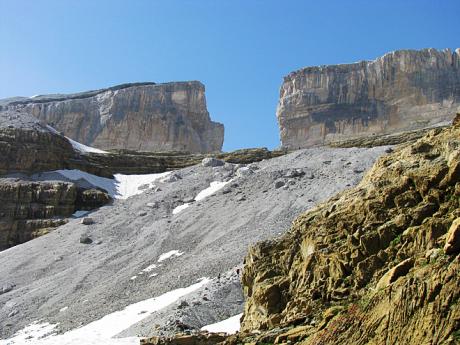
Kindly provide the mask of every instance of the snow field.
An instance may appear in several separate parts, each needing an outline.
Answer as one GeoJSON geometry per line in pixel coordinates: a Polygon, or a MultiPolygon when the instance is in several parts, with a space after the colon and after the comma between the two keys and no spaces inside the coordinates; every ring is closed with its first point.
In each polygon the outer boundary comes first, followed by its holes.
{"type": "Polygon", "coordinates": [[[162,295],[132,304],[122,310],[114,312],[84,326],[67,332],[63,334],[56,334],[55,331],[57,324],[53,325],[48,323],[35,322],[16,333],[12,338],[4,340],[0,340],[0,345],[21,345],[25,344],[44,345],[134,345],[139,345],[139,338],[135,337],[121,338],[113,338],[119,333],[147,317],[154,312],[158,311],[175,302],[180,298],[200,288],[211,281],[207,278],[201,278],[197,283],[187,287],[173,290],[162,295]]]}

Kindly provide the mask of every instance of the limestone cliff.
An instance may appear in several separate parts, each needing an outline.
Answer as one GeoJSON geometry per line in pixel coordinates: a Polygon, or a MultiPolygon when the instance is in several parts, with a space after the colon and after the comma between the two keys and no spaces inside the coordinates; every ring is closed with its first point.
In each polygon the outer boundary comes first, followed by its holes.
{"type": "Polygon", "coordinates": [[[126,149],[144,151],[178,151],[201,152],[216,152],[222,149],[224,129],[222,124],[211,121],[206,107],[205,88],[200,82],[191,82],[176,82],[160,84],[148,83],[127,84],[105,89],[70,95],[50,95],[31,98],[18,98],[0,101],[0,105],[4,110],[20,109],[33,115],[45,123],[49,123],[68,137],[87,145],[103,149],[126,149]]]}
{"type": "Polygon", "coordinates": [[[452,119],[452,114],[460,110],[460,48],[453,52],[448,49],[441,51],[433,49],[417,50],[402,50],[389,53],[373,61],[362,61],[357,63],[303,68],[286,76],[280,90],[280,97],[277,113],[280,129],[282,147],[293,149],[324,144],[330,141],[342,140],[364,136],[429,127],[452,119]]]}
{"type": "Polygon", "coordinates": [[[460,340],[460,114],[452,128],[431,130],[427,135],[412,144],[405,144],[379,160],[356,188],[344,192],[297,218],[288,232],[279,238],[261,243],[251,248],[246,259],[242,280],[247,298],[242,324],[242,334],[227,340],[229,344],[244,343],[268,343],[339,344],[457,344],[460,340]]]}

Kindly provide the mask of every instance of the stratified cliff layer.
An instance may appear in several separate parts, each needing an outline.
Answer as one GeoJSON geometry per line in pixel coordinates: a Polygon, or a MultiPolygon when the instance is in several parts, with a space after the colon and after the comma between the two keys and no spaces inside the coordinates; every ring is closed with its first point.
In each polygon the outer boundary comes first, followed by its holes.
{"type": "Polygon", "coordinates": [[[218,152],[222,148],[224,133],[223,125],[212,121],[207,110],[204,85],[199,82],[176,82],[161,84],[147,83],[127,84],[102,90],[85,92],[72,95],[53,95],[3,100],[0,105],[4,110],[20,109],[33,115],[45,123],[50,124],[65,135],[84,144],[103,149],[124,149],[144,151],[177,151],[200,152],[218,152]]]}
{"type": "Polygon", "coordinates": [[[0,175],[11,173],[30,173],[68,168],[78,157],[78,155],[68,140],[62,136],[52,131],[45,126],[39,123],[36,118],[26,113],[18,111],[5,111],[0,113],[0,175]]]}
{"type": "Polygon", "coordinates": [[[91,210],[102,206],[110,202],[111,198],[105,192],[95,189],[82,189],[72,182],[49,181],[31,181],[9,178],[0,178],[0,251],[15,245],[20,244],[47,233],[51,230],[67,222],[66,218],[71,216],[76,210],[91,210]]]}
{"type": "Polygon", "coordinates": [[[452,114],[460,110],[460,48],[453,52],[448,49],[441,51],[433,49],[419,50],[402,50],[389,53],[373,61],[362,61],[357,63],[303,68],[286,76],[280,90],[280,97],[277,113],[280,129],[281,144],[285,148],[294,149],[324,144],[330,141],[344,140],[364,136],[429,127],[452,119],[452,114]]]}
{"type": "Polygon", "coordinates": [[[261,243],[251,248],[246,259],[242,280],[247,298],[240,336],[229,339],[228,343],[282,343],[286,342],[308,344],[457,344],[460,337],[460,114],[453,127],[446,129],[434,129],[415,143],[401,146],[394,153],[381,157],[356,188],[342,193],[296,219],[288,233],[277,239],[261,243]]]}

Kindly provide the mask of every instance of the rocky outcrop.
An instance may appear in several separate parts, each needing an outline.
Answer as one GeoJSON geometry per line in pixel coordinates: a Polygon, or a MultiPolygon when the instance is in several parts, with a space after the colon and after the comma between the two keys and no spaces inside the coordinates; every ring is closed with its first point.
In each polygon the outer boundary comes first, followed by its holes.
{"type": "Polygon", "coordinates": [[[251,248],[246,258],[242,279],[247,300],[242,322],[242,333],[226,340],[228,344],[245,343],[266,343],[339,344],[454,344],[459,341],[460,309],[460,259],[458,248],[458,228],[460,213],[460,126],[444,129],[434,129],[413,144],[402,145],[392,153],[381,157],[356,188],[344,192],[297,218],[288,232],[279,238],[263,242],[251,248]]]}
{"type": "Polygon", "coordinates": [[[70,216],[77,210],[90,210],[107,204],[111,199],[105,192],[94,189],[85,190],[77,187],[74,183],[53,181],[37,182],[3,177],[0,181],[0,250],[22,243],[44,234],[66,222],[65,218],[70,216]]]}
{"type": "Polygon", "coordinates": [[[176,82],[161,84],[148,83],[126,84],[106,89],[71,95],[54,95],[4,100],[0,104],[3,109],[20,109],[35,116],[43,122],[50,124],[65,135],[83,144],[103,149],[124,149],[144,151],[178,151],[201,152],[217,152],[221,150],[223,142],[224,128],[222,124],[211,121],[206,106],[204,85],[199,82],[176,82]]]}
{"type": "Polygon", "coordinates": [[[178,334],[172,337],[159,337],[157,336],[146,339],[140,339],[140,345],[212,345],[220,343],[226,339],[226,333],[216,333],[200,332],[202,333],[188,334],[178,334]]]}
{"type": "Polygon", "coordinates": [[[277,113],[280,129],[281,143],[284,148],[296,149],[364,136],[430,127],[451,119],[453,114],[460,110],[460,48],[453,52],[448,49],[441,51],[433,49],[419,50],[402,50],[389,53],[373,61],[362,61],[357,63],[303,68],[286,76],[280,90],[280,97],[277,113]]]}
{"type": "Polygon", "coordinates": [[[53,170],[64,168],[69,165],[75,160],[77,156],[71,144],[63,137],[52,132],[27,113],[12,111],[0,112],[0,175],[17,172],[24,173],[30,173],[53,170]]]}
{"type": "MultiPolygon", "coordinates": [[[[399,144],[413,142],[427,134],[432,128],[426,128],[422,129],[400,132],[396,133],[375,135],[368,136],[364,136],[357,138],[345,140],[337,141],[331,141],[327,146],[334,147],[342,148],[361,147],[371,147],[393,145],[397,145],[399,144]]],[[[437,128],[443,128],[448,126],[441,125],[437,128]]]]}

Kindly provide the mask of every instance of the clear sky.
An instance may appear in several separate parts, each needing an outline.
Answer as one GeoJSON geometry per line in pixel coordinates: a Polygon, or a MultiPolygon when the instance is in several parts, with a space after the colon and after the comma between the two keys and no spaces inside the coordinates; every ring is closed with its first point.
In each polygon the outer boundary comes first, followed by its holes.
{"type": "Polygon", "coordinates": [[[283,76],[301,67],[313,65],[343,63],[375,58],[389,51],[405,48],[455,48],[460,46],[460,0],[399,0],[365,1],[325,0],[319,1],[267,0],[0,0],[0,98],[50,93],[67,93],[106,87],[125,82],[146,81],[162,82],[188,80],[200,80],[205,84],[208,106],[212,119],[225,124],[224,150],[264,146],[275,149],[279,144],[278,128],[275,114],[279,90],[283,76]]]}

